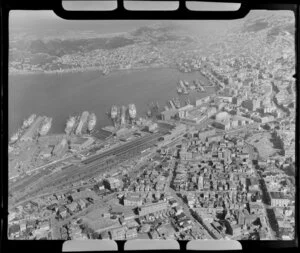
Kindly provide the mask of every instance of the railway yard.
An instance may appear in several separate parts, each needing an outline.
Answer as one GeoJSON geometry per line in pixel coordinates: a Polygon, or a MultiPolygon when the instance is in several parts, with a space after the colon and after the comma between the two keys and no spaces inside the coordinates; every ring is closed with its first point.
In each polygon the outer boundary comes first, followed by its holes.
{"type": "Polygon", "coordinates": [[[35,195],[39,194],[55,192],[59,190],[72,185],[80,180],[85,180],[91,178],[100,172],[104,173],[109,171],[123,161],[130,159],[140,154],[141,151],[154,146],[159,138],[166,134],[166,130],[162,129],[158,133],[148,134],[145,136],[103,152],[99,154],[89,157],[81,161],[79,160],[74,164],[62,167],[60,171],[54,172],[55,166],[51,165],[32,175],[28,175],[12,184],[11,182],[9,191],[14,193],[15,199],[13,197],[10,204],[19,202],[20,200],[24,201],[27,197],[34,198],[35,195]]]}

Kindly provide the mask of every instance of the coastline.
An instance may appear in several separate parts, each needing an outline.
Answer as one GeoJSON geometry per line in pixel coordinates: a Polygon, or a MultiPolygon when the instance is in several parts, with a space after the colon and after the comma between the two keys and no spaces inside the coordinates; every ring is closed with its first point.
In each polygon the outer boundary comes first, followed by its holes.
{"type": "Polygon", "coordinates": [[[120,68],[112,69],[108,74],[104,74],[102,73],[102,69],[98,67],[92,67],[94,66],[83,68],[77,68],[61,70],[49,71],[23,71],[13,72],[9,71],[9,75],[12,76],[33,75],[44,74],[49,75],[60,74],[77,73],[81,73],[93,71],[99,71],[100,75],[107,76],[118,72],[131,71],[139,70],[158,69],[175,69],[179,71],[180,72],[175,66],[165,65],[151,65],[147,66],[140,66],[128,68],[120,68]]]}

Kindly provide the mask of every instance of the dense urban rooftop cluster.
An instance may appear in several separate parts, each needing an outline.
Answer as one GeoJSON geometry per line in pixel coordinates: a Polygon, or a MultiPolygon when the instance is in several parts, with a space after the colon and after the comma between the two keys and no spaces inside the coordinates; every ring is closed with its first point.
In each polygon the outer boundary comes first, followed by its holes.
{"type": "MultiPolygon", "coordinates": [[[[9,215],[9,237],[20,239],[102,239],[127,240],[136,238],[189,240],[194,239],[278,240],[294,239],[295,214],[295,83],[292,77],[295,64],[293,46],[294,38],[289,25],[291,20],[284,17],[279,19],[281,29],[277,30],[273,24],[276,17],[270,17],[269,22],[250,23],[238,32],[232,33],[211,45],[208,57],[203,55],[200,50],[181,50],[174,54],[184,41],[177,42],[170,36],[156,47],[151,44],[154,39],[163,39],[161,31],[141,30],[133,35],[138,42],[118,48],[113,51],[102,49],[83,53],[67,54],[54,60],[66,65],[73,64],[80,68],[96,66],[104,70],[136,67],[153,63],[161,65],[175,64],[181,72],[200,71],[217,90],[215,94],[197,100],[193,104],[165,109],[152,125],[155,131],[136,122],[135,131],[128,130],[127,138],[116,135],[100,146],[78,144],[78,152],[68,152],[79,158],[73,168],[78,180],[59,188],[59,192],[43,192],[14,202],[9,215]],[[93,157],[107,150],[118,148],[137,140],[152,137],[149,146],[137,147],[131,152],[122,150],[123,157],[116,152],[107,161],[103,158],[93,161],[93,157]],[[77,171],[87,171],[92,167],[97,169],[91,173],[77,171]],[[168,46],[167,51],[161,49],[168,46]]],[[[66,177],[69,166],[61,166],[58,171],[49,170],[51,180],[61,173],[66,177]]],[[[11,71],[17,71],[17,65],[23,70],[36,68],[13,60],[11,71]]]]}

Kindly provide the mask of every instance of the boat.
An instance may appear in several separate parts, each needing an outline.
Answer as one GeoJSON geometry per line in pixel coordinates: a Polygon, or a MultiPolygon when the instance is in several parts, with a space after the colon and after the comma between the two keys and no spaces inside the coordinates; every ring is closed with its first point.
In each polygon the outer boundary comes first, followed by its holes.
{"type": "Polygon", "coordinates": [[[110,72],[109,68],[104,68],[102,71],[103,76],[104,75],[108,75],[110,72]]]}
{"type": "Polygon", "coordinates": [[[160,107],[160,106],[158,102],[157,101],[155,107],[158,112],[160,107]]]}
{"type": "Polygon", "coordinates": [[[30,126],[34,121],[36,118],[36,114],[32,114],[28,119],[24,120],[22,128],[26,128],[30,126]]]}
{"type": "Polygon", "coordinates": [[[115,105],[113,105],[111,109],[110,115],[112,119],[116,119],[118,115],[118,107],[115,105]]]}
{"type": "Polygon", "coordinates": [[[152,116],[152,113],[150,109],[147,111],[147,116],[150,117],[152,116]]]}
{"type": "Polygon", "coordinates": [[[194,84],[192,84],[189,86],[190,90],[195,90],[196,89],[196,85],[194,84]]]}
{"type": "Polygon", "coordinates": [[[179,94],[183,93],[183,92],[182,88],[178,87],[177,86],[177,91],[179,94]]]}
{"type": "Polygon", "coordinates": [[[81,134],[86,132],[87,128],[87,122],[89,114],[87,111],[84,111],[81,116],[77,127],[76,130],[75,134],[77,135],[81,135],[81,134]]]}
{"type": "Polygon", "coordinates": [[[123,105],[121,108],[121,125],[125,126],[124,125],[126,124],[126,108],[127,110],[126,106],[123,105]]]}
{"type": "Polygon", "coordinates": [[[88,131],[91,132],[93,131],[96,125],[97,119],[96,115],[94,114],[96,113],[91,113],[90,115],[89,113],[88,122],[88,131]]]}
{"type": "Polygon", "coordinates": [[[182,89],[186,88],[185,87],[184,82],[181,80],[179,80],[179,84],[182,89]]]}
{"type": "Polygon", "coordinates": [[[44,121],[42,123],[39,131],[39,135],[43,136],[47,134],[49,131],[52,125],[52,118],[48,117],[45,117],[44,121]]]}
{"type": "Polygon", "coordinates": [[[158,113],[159,109],[159,105],[158,102],[154,103],[153,101],[150,106],[151,109],[154,114],[158,113]]]}
{"type": "Polygon", "coordinates": [[[71,116],[67,121],[65,131],[65,133],[69,135],[75,127],[76,119],[76,117],[75,116],[71,116]]]}
{"type": "Polygon", "coordinates": [[[189,98],[187,98],[185,102],[187,104],[185,105],[190,105],[191,103],[189,98]]]}
{"type": "Polygon", "coordinates": [[[176,109],[176,107],[173,101],[171,100],[170,99],[169,103],[172,109],[176,109]]]}
{"type": "Polygon", "coordinates": [[[136,112],[137,114],[136,109],[136,108],[135,104],[129,104],[128,109],[129,116],[131,119],[135,119],[136,117],[136,112]]]}
{"type": "Polygon", "coordinates": [[[172,100],[174,104],[177,109],[180,108],[180,101],[178,97],[177,98],[173,98],[173,100],[172,100]]]}
{"type": "Polygon", "coordinates": [[[75,118],[75,124],[72,131],[73,131],[74,135],[75,133],[80,120],[81,116],[79,115],[78,114],[75,118]]]}
{"type": "Polygon", "coordinates": [[[198,87],[198,91],[201,92],[205,92],[205,90],[200,84],[198,87]]]}
{"type": "Polygon", "coordinates": [[[21,132],[19,129],[10,139],[10,143],[14,143],[15,142],[19,139],[21,132]]]}
{"type": "Polygon", "coordinates": [[[189,82],[185,80],[183,82],[186,87],[188,87],[189,86],[189,82]]]}
{"type": "Polygon", "coordinates": [[[195,82],[197,89],[202,89],[203,88],[199,80],[197,80],[196,84],[195,82]]]}
{"type": "Polygon", "coordinates": [[[187,95],[188,94],[189,94],[188,90],[185,88],[183,93],[187,95]]]}

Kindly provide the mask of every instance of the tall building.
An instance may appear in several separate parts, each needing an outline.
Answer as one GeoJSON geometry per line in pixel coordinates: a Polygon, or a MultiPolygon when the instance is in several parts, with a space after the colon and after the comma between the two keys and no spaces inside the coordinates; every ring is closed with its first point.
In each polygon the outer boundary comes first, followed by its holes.
{"type": "Polygon", "coordinates": [[[240,106],[241,105],[243,100],[242,99],[241,97],[237,96],[238,97],[234,97],[233,100],[233,104],[237,104],[235,105],[240,106]]]}
{"type": "Polygon", "coordinates": [[[227,148],[224,152],[224,163],[226,164],[230,164],[232,162],[231,157],[231,151],[228,149],[227,148]]]}
{"type": "Polygon", "coordinates": [[[203,177],[201,174],[198,179],[198,190],[203,190],[204,183],[203,178],[203,177]]]}
{"type": "Polygon", "coordinates": [[[250,111],[256,111],[260,106],[260,100],[258,99],[250,99],[243,101],[242,106],[250,111]]]}

